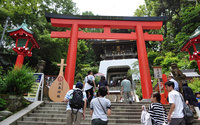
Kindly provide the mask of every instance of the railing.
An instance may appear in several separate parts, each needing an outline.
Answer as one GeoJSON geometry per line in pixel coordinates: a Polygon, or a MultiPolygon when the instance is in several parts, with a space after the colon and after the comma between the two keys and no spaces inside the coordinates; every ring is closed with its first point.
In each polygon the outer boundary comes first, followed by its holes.
{"type": "Polygon", "coordinates": [[[33,91],[29,92],[28,92],[27,96],[24,96],[24,98],[31,102],[40,101],[44,100],[43,99],[43,94],[44,80],[44,74],[42,73],[34,73],[34,77],[35,75],[37,79],[36,80],[32,87],[31,87],[33,91]],[[38,99],[39,95],[40,93],[41,95],[40,99],[38,99]]]}
{"type": "Polygon", "coordinates": [[[42,73],[38,73],[36,74],[41,74],[42,75],[41,78],[40,83],[38,87],[37,93],[36,94],[35,101],[42,101],[43,99],[43,94],[44,80],[44,74],[42,73]],[[39,94],[41,91],[41,95],[40,100],[38,100],[39,94]]]}

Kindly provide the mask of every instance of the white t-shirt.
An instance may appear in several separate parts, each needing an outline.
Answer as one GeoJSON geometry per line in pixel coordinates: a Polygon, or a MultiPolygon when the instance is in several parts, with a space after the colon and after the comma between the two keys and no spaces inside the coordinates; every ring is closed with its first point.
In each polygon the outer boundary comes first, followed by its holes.
{"type": "Polygon", "coordinates": [[[108,120],[107,116],[108,115],[104,113],[108,111],[106,110],[111,108],[111,104],[110,100],[109,100],[104,97],[98,97],[93,99],[92,100],[90,104],[90,109],[93,110],[92,119],[93,121],[93,119],[97,119],[99,118],[104,121],[107,121],[108,120]],[[100,101],[100,103],[98,102],[100,101]],[[98,100],[99,98],[99,101],[98,100]]]}
{"type": "Polygon", "coordinates": [[[174,90],[179,91],[179,86],[177,81],[172,78],[173,79],[168,80],[174,82],[174,90]]]}
{"type": "Polygon", "coordinates": [[[88,75],[87,77],[86,75],[84,82],[85,82],[84,91],[91,89],[93,86],[91,86],[88,82],[87,84],[88,79],[94,81],[95,79],[93,75],[88,75]]]}
{"type": "Polygon", "coordinates": [[[174,103],[175,104],[175,108],[172,114],[171,118],[183,118],[184,117],[183,110],[183,102],[181,98],[181,94],[177,91],[176,90],[172,90],[171,93],[170,91],[168,95],[169,99],[169,103],[174,103]]]}

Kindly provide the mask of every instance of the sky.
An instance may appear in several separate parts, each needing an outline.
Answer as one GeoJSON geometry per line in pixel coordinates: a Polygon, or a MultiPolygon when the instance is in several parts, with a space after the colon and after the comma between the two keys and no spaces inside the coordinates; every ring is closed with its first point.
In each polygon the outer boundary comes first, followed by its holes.
{"type": "Polygon", "coordinates": [[[81,14],[86,11],[91,11],[94,15],[105,16],[133,16],[136,9],[139,8],[139,5],[143,5],[145,3],[144,0],[72,0],[75,4],[76,2],[76,7],[79,9],[80,13],[81,14]]]}

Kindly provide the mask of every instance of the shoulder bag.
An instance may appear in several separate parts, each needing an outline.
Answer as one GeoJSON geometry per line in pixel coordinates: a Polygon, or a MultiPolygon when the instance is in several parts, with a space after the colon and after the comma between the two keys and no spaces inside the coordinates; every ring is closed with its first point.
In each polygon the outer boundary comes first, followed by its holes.
{"type": "Polygon", "coordinates": [[[105,110],[100,101],[99,98],[97,98],[105,114],[107,114],[105,110]]]}
{"type": "Polygon", "coordinates": [[[179,94],[183,103],[183,111],[184,117],[186,124],[192,124],[194,119],[194,117],[192,116],[194,116],[193,112],[190,108],[189,105],[186,104],[181,94],[179,94]]]}
{"type": "MultiPolygon", "coordinates": [[[[106,111],[105,110],[100,101],[99,98],[97,98],[105,114],[107,115],[106,111]]],[[[104,123],[108,124],[108,121],[102,121],[104,120],[98,119],[101,120],[102,122],[106,122],[104,123]]]]}

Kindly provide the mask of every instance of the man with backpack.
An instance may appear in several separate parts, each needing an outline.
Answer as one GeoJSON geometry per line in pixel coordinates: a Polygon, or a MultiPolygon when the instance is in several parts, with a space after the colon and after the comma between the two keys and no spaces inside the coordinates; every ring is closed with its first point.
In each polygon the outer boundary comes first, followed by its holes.
{"type": "Polygon", "coordinates": [[[77,82],[76,87],[75,89],[72,89],[68,91],[64,99],[65,102],[67,102],[67,108],[66,106],[67,114],[67,125],[80,125],[81,119],[81,115],[83,115],[83,119],[85,119],[86,104],[87,96],[86,98],[86,93],[82,91],[83,87],[83,84],[81,82],[77,82]]]}

